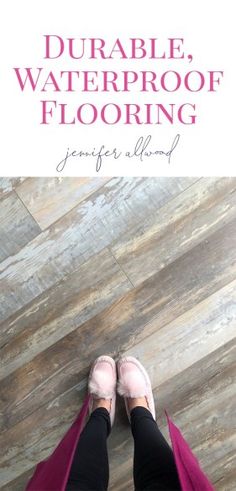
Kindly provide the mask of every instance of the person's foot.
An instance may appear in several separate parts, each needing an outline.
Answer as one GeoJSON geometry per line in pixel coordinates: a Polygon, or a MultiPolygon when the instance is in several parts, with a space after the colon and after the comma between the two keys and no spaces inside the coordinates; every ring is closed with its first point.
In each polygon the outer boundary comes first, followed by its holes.
{"type": "Polygon", "coordinates": [[[128,417],[130,421],[130,414],[131,410],[138,406],[141,406],[149,409],[154,419],[155,419],[155,408],[150,379],[143,365],[135,358],[130,355],[119,360],[117,364],[118,374],[118,383],[117,392],[124,397],[128,417]]]}
{"type": "Polygon", "coordinates": [[[103,407],[108,410],[110,415],[111,425],[113,424],[114,420],[115,413],[116,391],[117,376],[116,371],[116,366],[115,362],[111,357],[107,356],[99,356],[95,361],[91,368],[89,377],[88,386],[88,391],[91,396],[90,409],[90,413],[99,407],[103,407]]]}

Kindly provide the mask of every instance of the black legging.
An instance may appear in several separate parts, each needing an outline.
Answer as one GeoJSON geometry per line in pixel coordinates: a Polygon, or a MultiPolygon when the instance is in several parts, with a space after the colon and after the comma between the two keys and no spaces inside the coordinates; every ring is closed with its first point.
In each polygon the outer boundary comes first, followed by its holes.
{"type": "MultiPolygon", "coordinates": [[[[131,428],[134,439],[134,482],[136,491],[152,491],[156,490],[161,491],[181,491],[179,481],[172,451],[159,429],[149,410],[142,407],[136,407],[131,412],[131,428]]],[[[79,440],[73,461],[66,489],[66,491],[106,491],[108,488],[109,474],[109,467],[107,447],[107,439],[111,430],[109,412],[104,408],[97,408],[91,415],[83,431],[79,440]]]]}

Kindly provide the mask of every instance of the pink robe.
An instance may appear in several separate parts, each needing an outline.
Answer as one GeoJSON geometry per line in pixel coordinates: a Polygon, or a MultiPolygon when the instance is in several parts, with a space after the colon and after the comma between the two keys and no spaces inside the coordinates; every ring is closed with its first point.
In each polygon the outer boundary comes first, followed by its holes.
{"type": "MultiPolygon", "coordinates": [[[[85,423],[86,416],[88,412],[90,396],[87,396],[79,413],[74,422],[56,448],[47,460],[43,461],[38,464],[32,477],[27,486],[25,491],[65,491],[68,478],[75,451],[80,435],[85,423]]],[[[213,486],[201,469],[197,460],[181,433],[166,413],[170,436],[175,460],[182,491],[214,491],[213,486]]]]}

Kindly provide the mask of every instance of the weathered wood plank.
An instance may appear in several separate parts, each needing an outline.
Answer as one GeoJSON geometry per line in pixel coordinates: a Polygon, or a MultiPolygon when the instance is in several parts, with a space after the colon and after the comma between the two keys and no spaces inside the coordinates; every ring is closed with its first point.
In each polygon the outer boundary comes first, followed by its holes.
{"type": "Polygon", "coordinates": [[[20,197],[30,212],[42,229],[46,228],[63,216],[75,206],[88,197],[95,191],[111,179],[107,177],[92,178],[90,177],[82,177],[78,178],[74,177],[57,177],[53,178],[43,177],[37,178],[28,178],[27,180],[17,187],[17,193],[20,197]]]}
{"type": "MultiPolygon", "coordinates": [[[[122,351],[118,331],[117,335],[118,339],[111,339],[110,343],[103,339],[104,334],[100,332],[102,347],[94,348],[93,339],[93,334],[90,335],[91,341],[91,356],[85,350],[84,354],[86,342],[77,335],[77,339],[68,336],[65,344],[59,343],[39,357],[26,367],[6,379],[2,384],[1,391],[3,422],[5,428],[29,414],[39,406],[39,393],[43,404],[63,391],[67,391],[78,382],[78,371],[83,378],[85,371],[83,367],[87,367],[87,358],[92,360],[99,352],[108,351],[114,349],[115,356],[122,351]],[[22,379],[21,387],[17,389],[18,379],[22,379]],[[28,378],[33,375],[33,379],[28,378]]],[[[232,284],[229,289],[225,288],[191,311],[192,317],[198,316],[196,321],[189,322],[188,312],[178,320],[159,330],[156,328],[156,333],[143,341],[144,346],[148,349],[151,344],[150,356],[145,355],[145,349],[134,343],[131,352],[138,355],[141,351],[142,357],[148,366],[152,377],[154,368],[148,363],[154,358],[159,357],[159,367],[163,367],[161,376],[169,377],[199,357],[219,346],[234,335],[235,315],[235,297],[234,292],[236,284],[232,284]],[[198,325],[198,331],[192,337],[192,342],[186,353],[186,347],[191,336],[191,331],[197,329],[198,325]],[[172,342],[167,342],[168,347],[165,348],[169,330],[171,330],[172,342]],[[169,361],[173,350],[173,363],[169,367],[169,361]],[[220,309],[226,314],[227,320],[219,313],[220,309]],[[205,314],[205,318],[201,319],[201,308],[205,314]],[[205,313],[209,304],[209,314],[205,313]],[[203,332],[207,324],[207,333],[203,332]]],[[[142,336],[155,328],[152,322],[144,327],[142,336]]],[[[127,342],[127,335],[123,342],[127,342]]],[[[157,383],[153,378],[153,384],[157,383]]]]}
{"type": "Polygon", "coordinates": [[[148,213],[152,213],[182,189],[194,182],[194,178],[157,178],[153,179],[135,178],[114,178],[99,189],[93,195],[83,202],[45,231],[17,254],[7,259],[0,264],[0,286],[2,293],[2,303],[0,309],[0,321],[4,321],[12,314],[31,301],[66,275],[72,272],[92,256],[98,253],[132,225],[144,219],[148,213]]]}
{"type": "Polygon", "coordinates": [[[100,253],[94,256],[73,273],[44,293],[24,309],[8,320],[2,327],[0,340],[2,345],[0,352],[1,360],[0,380],[24,364],[71,332],[106,308],[131,289],[132,285],[122,271],[114,258],[107,249],[103,249],[100,253]]]}
{"type": "MultiPolygon", "coordinates": [[[[236,312],[236,280],[229,285],[185,313],[160,329],[156,325],[156,331],[143,339],[143,332],[141,336],[141,341],[125,351],[124,355],[131,355],[141,359],[145,366],[147,366],[154,387],[180,373],[187,368],[231,340],[235,338],[236,312]],[[156,370],[156,360],[158,360],[158,370],[156,370]]],[[[154,328],[149,326],[149,331],[154,328]]],[[[154,319],[153,323],[157,323],[154,319]]]]}
{"type": "Polygon", "coordinates": [[[10,256],[18,253],[26,244],[39,235],[41,231],[40,228],[23,204],[15,192],[14,191],[5,198],[0,201],[0,261],[2,261],[10,256]]]}
{"type": "MultiPolygon", "coordinates": [[[[226,471],[223,475],[222,474],[218,480],[214,481],[215,490],[218,491],[235,491],[236,475],[236,471],[234,468],[230,473],[228,470],[228,463],[226,463],[226,471]]],[[[235,468],[235,450],[232,456],[232,458],[234,466],[235,468]]],[[[219,468],[219,465],[222,469],[222,462],[217,462],[219,468]]]]}
{"type": "Polygon", "coordinates": [[[189,188],[158,210],[137,227],[129,229],[124,235],[119,237],[112,246],[112,252],[135,286],[139,283],[164,267],[204,239],[210,234],[231,220],[236,216],[236,178],[209,178],[199,180],[189,188]]]}
{"type": "MultiPolygon", "coordinates": [[[[232,234],[235,224],[231,222],[209,238],[207,242],[202,243],[136,288],[119,298],[109,307],[83,324],[75,326],[74,331],[56,343],[52,347],[39,354],[30,362],[11,375],[5,378],[1,385],[1,393],[6,405],[4,412],[9,414],[3,423],[8,427],[37,408],[41,401],[45,402],[60,391],[65,391],[77,383],[77,374],[91,363],[94,357],[106,351],[117,354],[125,351],[163,327],[232,281],[236,278],[236,263],[235,259],[236,239],[232,234]],[[21,382],[20,389],[18,382],[19,378],[21,382]],[[189,271],[187,276],[184,271],[189,271]]],[[[31,357],[30,350],[31,338],[27,339],[27,329],[19,345],[20,351],[16,352],[20,364],[20,357],[31,357]]],[[[46,323],[42,328],[50,337],[50,330],[55,331],[57,324],[60,325],[60,319],[53,316],[51,326],[46,314],[46,323]]],[[[231,289],[236,288],[233,283],[228,287],[229,297],[233,304],[234,298],[231,289]]],[[[36,329],[36,344],[41,342],[36,329]]],[[[217,295],[215,301],[220,302],[217,295]]],[[[68,322],[71,322],[69,313],[68,322]]],[[[66,324],[67,319],[63,317],[66,324]]],[[[39,323],[39,333],[41,327],[39,323]]]]}
{"type": "Polygon", "coordinates": [[[26,179],[25,177],[0,177],[0,199],[7,196],[7,194],[13,191],[17,186],[18,185],[26,179]]]}
{"type": "MultiPolygon", "coordinates": [[[[26,485],[31,477],[34,469],[33,468],[20,475],[15,479],[0,487],[1,491],[25,491],[26,485]]],[[[1,485],[1,480],[0,483],[1,485]]]]}
{"type": "MultiPolygon", "coordinates": [[[[7,300],[16,292],[21,307],[9,311],[6,322],[2,322],[0,329],[4,375],[0,388],[2,434],[0,440],[1,489],[5,491],[23,491],[36,462],[47,456],[71,423],[82,401],[86,388],[87,376],[91,362],[100,354],[107,353],[117,357],[121,354],[133,354],[139,357],[151,374],[158,411],[158,424],[167,435],[164,407],[180,427],[218,491],[233,491],[235,486],[235,452],[236,448],[234,399],[236,367],[235,325],[236,285],[236,221],[234,217],[235,200],[233,179],[203,179],[195,183],[181,180],[165,182],[148,182],[144,178],[132,180],[112,179],[50,227],[48,248],[52,246],[52,265],[40,261],[38,256],[44,248],[43,243],[32,240],[33,245],[29,253],[33,262],[23,261],[20,267],[16,255],[9,263],[12,271],[16,266],[18,286],[21,278],[25,274],[29,296],[27,302],[26,291],[15,289],[12,279],[4,284],[8,289],[7,300]],[[120,270],[119,263],[132,278],[135,288],[120,270]],[[80,206],[85,215],[79,217],[81,227],[75,224],[80,206]],[[36,267],[30,279],[30,271],[24,271],[26,266],[32,269],[36,260],[36,267]],[[91,222],[95,227],[98,222],[96,232],[90,230],[91,222]],[[74,246],[81,231],[79,247],[74,246]],[[117,264],[110,252],[117,254],[117,264]],[[185,190],[191,183],[191,193],[185,190]],[[89,244],[89,237],[94,239],[94,244],[89,244]],[[60,253],[57,258],[56,240],[60,253]],[[181,199],[174,197],[181,192],[181,199]],[[20,295],[24,297],[21,306],[20,295]]],[[[110,489],[127,491],[132,488],[132,462],[133,444],[122,400],[118,398],[116,422],[109,440],[111,472],[110,489]]],[[[37,206],[43,217],[42,196],[45,191],[42,187],[37,206]]]]}

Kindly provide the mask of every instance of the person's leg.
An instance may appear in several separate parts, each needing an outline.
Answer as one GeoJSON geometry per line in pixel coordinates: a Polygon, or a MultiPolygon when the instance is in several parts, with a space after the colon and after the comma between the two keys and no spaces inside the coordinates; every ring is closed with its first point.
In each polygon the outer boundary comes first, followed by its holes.
{"type": "Polygon", "coordinates": [[[181,490],[172,451],[158,428],[155,419],[155,406],[150,378],[143,365],[135,358],[131,356],[127,356],[120,359],[117,364],[118,372],[118,393],[124,397],[128,418],[131,423],[131,427],[134,438],[135,449],[134,450],[134,482],[136,491],[177,491],[181,490]]]}
{"type": "Polygon", "coordinates": [[[110,418],[108,410],[104,407],[99,407],[93,411],[80,437],[76,450],[70,472],[69,478],[67,484],[66,491],[104,491],[108,489],[109,473],[109,468],[107,448],[107,438],[111,430],[110,418]]]}
{"type": "Polygon", "coordinates": [[[90,418],[80,436],[74,457],[67,483],[66,491],[106,491],[108,486],[109,474],[109,470],[107,448],[107,439],[114,421],[115,413],[116,391],[116,384],[117,378],[115,361],[110,356],[100,356],[95,361],[90,371],[88,385],[89,394],[91,395],[90,413],[90,418]]]}
{"type": "Polygon", "coordinates": [[[131,418],[131,427],[134,440],[134,482],[136,491],[153,490],[164,491],[180,491],[181,489],[175,464],[173,453],[171,449],[159,429],[150,411],[146,407],[137,406],[132,409],[130,414],[131,418]]]}

